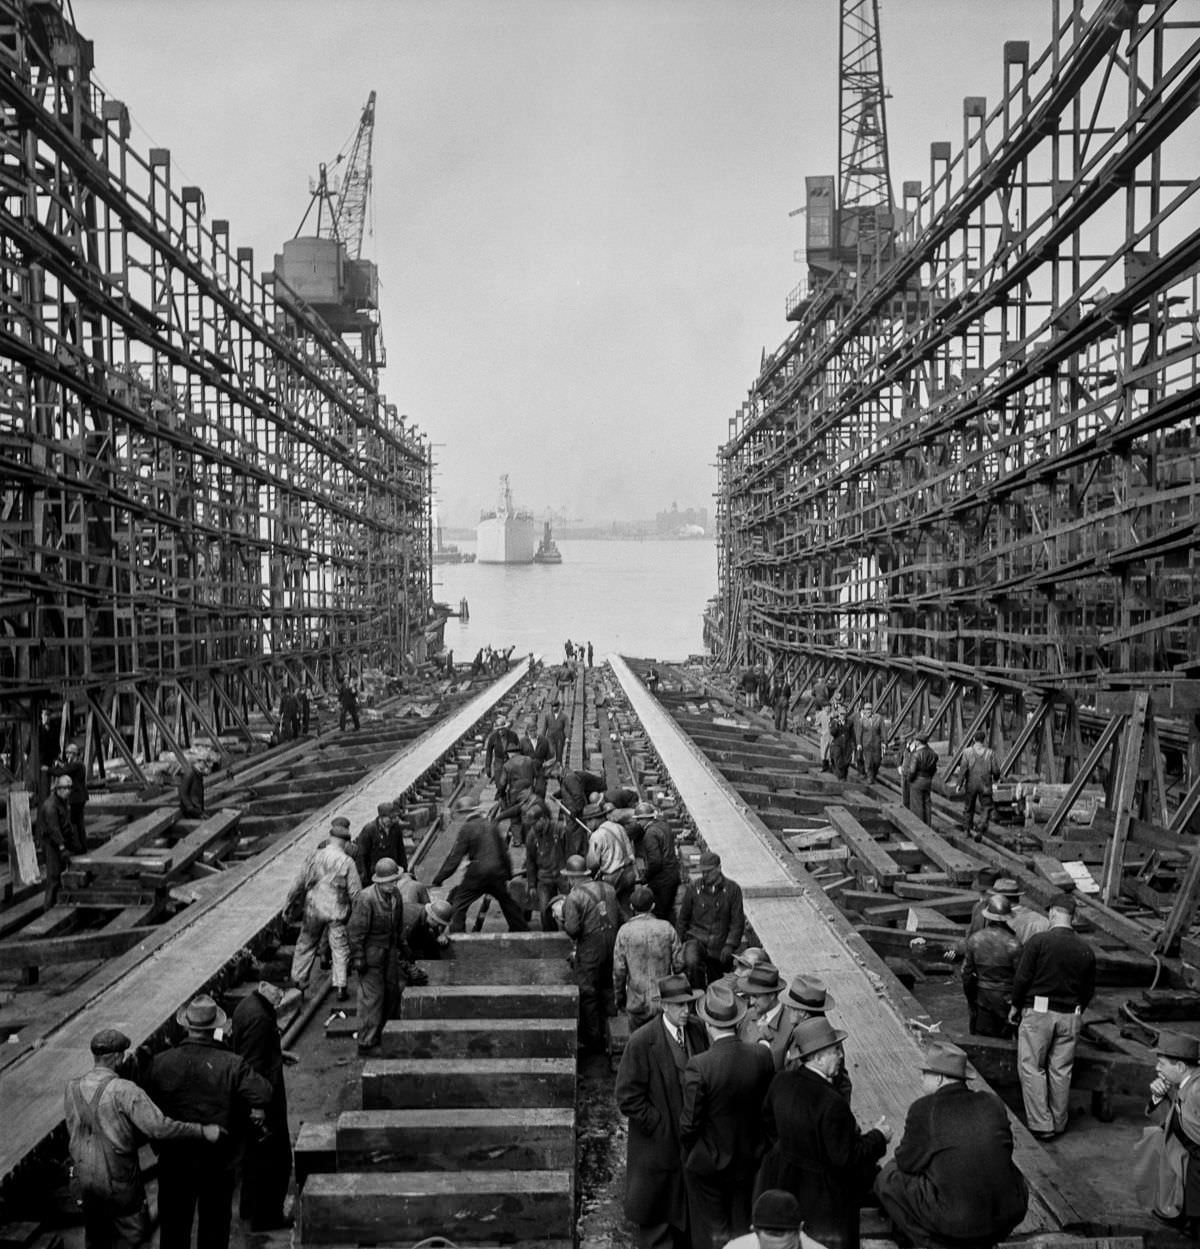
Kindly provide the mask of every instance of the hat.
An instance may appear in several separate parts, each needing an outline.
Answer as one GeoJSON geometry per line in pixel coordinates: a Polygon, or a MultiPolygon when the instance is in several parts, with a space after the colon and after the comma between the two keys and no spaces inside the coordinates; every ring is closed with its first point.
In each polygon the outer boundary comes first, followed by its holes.
{"type": "Polygon", "coordinates": [[[631,808],[609,808],[606,812],[607,819],[619,824],[624,825],[633,822],[635,818],[635,811],[631,808]]]}
{"type": "Polygon", "coordinates": [[[634,809],[634,817],[638,819],[657,816],[658,812],[653,802],[645,801],[639,801],[634,809]]]}
{"type": "Polygon", "coordinates": [[[194,1030],[213,1031],[226,1028],[229,1019],[210,995],[198,995],[176,1013],[176,1021],[183,1027],[194,1030]]]}
{"type": "Polygon", "coordinates": [[[562,702],[558,699],[554,699],[551,704],[552,708],[560,707],[562,702]]]}
{"type": "Polygon", "coordinates": [[[783,999],[784,1004],[816,1014],[822,1014],[833,1007],[834,999],[819,979],[800,976],[793,979],[783,999]]]}
{"type": "Polygon", "coordinates": [[[998,870],[992,867],[983,867],[976,873],[975,884],[976,888],[983,889],[991,889],[1000,878],[1000,874],[998,870]]]}
{"type": "Polygon", "coordinates": [[[710,851],[705,851],[699,857],[697,865],[701,870],[707,870],[715,868],[720,868],[721,864],[720,856],[714,852],[710,851]]]}
{"type": "Polygon", "coordinates": [[[1191,1036],[1163,1031],[1158,1034],[1155,1052],[1160,1055],[1193,1064],[1200,1061],[1200,1040],[1191,1036]]]}
{"type": "Polygon", "coordinates": [[[801,1021],[794,1029],[791,1040],[791,1053],[802,1059],[806,1058],[822,1050],[841,1043],[847,1036],[846,1032],[834,1029],[825,1016],[818,1016],[801,1021]]]}
{"type": "Polygon", "coordinates": [[[372,884],[391,883],[398,881],[401,873],[397,862],[391,858],[385,856],[376,863],[372,877],[372,884]]]}
{"type": "Polygon", "coordinates": [[[77,754],[81,754],[81,747],[76,742],[71,742],[66,746],[65,751],[66,755],[77,754]]]}
{"type": "Polygon", "coordinates": [[[581,813],[581,818],[585,820],[602,817],[605,813],[605,804],[597,802],[586,804],[581,813]]]}
{"type": "Polygon", "coordinates": [[[347,841],[351,839],[351,833],[348,824],[342,824],[335,821],[331,826],[329,836],[347,841]]]}
{"type": "Polygon", "coordinates": [[[387,816],[395,814],[396,809],[394,803],[390,802],[384,802],[377,805],[377,814],[380,816],[387,816]]]}
{"type": "Polygon", "coordinates": [[[967,1054],[956,1046],[939,1042],[932,1042],[927,1047],[921,1071],[947,1076],[959,1080],[967,1080],[967,1054]]]}
{"type": "Polygon", "coordinates": [[[921,743],[926,744],[930,741],[931,731],[928,726],[922,726],[914,735],[916,740],[921,743]]]}
{"type": "Polygon", "coordinates": [[[1012,904],[1008,896],[993,893],[989,898],[981,913],[983,919],[988,922],[996,922],[1003,923],[1008,921],[1012,914],[1012,904]]]}
{"type": "Polygon", "coordinates": [[[734,964],[747,970],[761,963],[769,961],[765,951],[758,947],[747,947],[743,952],[733,954],[734,964]]]}
{"type": "Polygon", "coordinates": [[[785,987],[785,983],[776,967],[766,962],[762,962],[737,979],[736,986],[736,993],[756,996],[778,993],[785,987]]]}
{"type": "Polygon", "coordinates": [[[567,877],[578,878],[590,876],[584,857],[580,855],[573,855],[568,857],[562,869],[562,874],[567,877]]]}
{"type": "Polygon", "coordinates": [[[660,1001],[667,1003],[679,1003],[696,1001],[704,995],[700,990],[694,990],[685,976],[680,974],[674,974],[659,979],[657,985],[660,1001]]]}
{"type": "Polygon", "coordinates": [[[639,884],[633,890],[630,899],[634,912],[645,912],[651,910],[654,904],[654,895],[652,890],[644,884],[639,884]]]}
{"type": "Polygon", "coordinates": [[[90,1044],[91,1053],[95,1056],[124,1052],[130,1048],[131,1042],[130,1038],[118,1030],[111,1028],[106,1028],[97,1032],[92,1038],[90,1044]]]}
{"type": "Polygon", "coordinates": [[[1077,900],[1073,894],[1065,891],[1056,894],[1049,900],[1048,909],[1056,909],[1064,911],[1071,915],[1075,914],[1077,907],[1077,900]]]}
{"type": "Polygon", "coordinates": [[[435,900],[427,903],[425,909],[428,919],[441,926],[445,926],[449,924],[454,912],[454,908],[447,900],[435,900]]]}
{"type": "Polygon", "coordinates": [[[348,829],[350,826],[350,822],[348,818],[343,816],[336,816],[331,821],[331,827],[343,827],[348,829]]]}
{"type": "Polygon", "coordinates": [[[731,987],[727,983],[717,982],[710,986],[697,1009],[701,1019],[715,1027],[724,1028],[735,1028],[747,1014],[747,1005],[736,997],[731,987]]]}
{"type": "Polygon", "coordinates": [[[796,1197],[790,1192],[779,1189],[767,1189],[762,1192],[754,1203],[752,1214],[752,1225],[755,1230],[774,1231],[793,1231],[802,1228],[802,1213],[796,1197]]]}
{"type": "Polygon", "coordinates": [[[998,894],[1011,898],[1020,898],[1022,892],[1022,888],[1015,879],[1006,877],[997,880],[992,888],[992,892],[998,894]]]}

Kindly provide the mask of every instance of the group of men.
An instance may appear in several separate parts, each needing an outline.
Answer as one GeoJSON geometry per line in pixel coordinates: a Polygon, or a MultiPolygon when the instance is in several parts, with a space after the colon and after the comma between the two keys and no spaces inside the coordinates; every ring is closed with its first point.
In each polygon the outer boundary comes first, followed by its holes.
{"type": "Polygon", "coordinates": [[[593,645],[590,640],[585,644],[569,640],[564,641],[564,650],[565,660],[569,664],[576,660],[586,661],[586,667],[591,668],[593,664],[593,645]]]}
{"type": "Polygon", "coordinates": [[[197,1249],[226,1249],[230,1237],[233,1195],[240,1171],[239,1213],[252,1233],[287,1227],[283,1206],[291,1176],[292,1161],[283,1066],[294,1058],[282,1049],[277,1014],[289,1006],[287,990],[265,979],[241,999],[231,1019],[209,995],[196,996],[176,1015],[184,1039],[144,1062],[130,1061],[131,1039],[117,1029],[103,1029],[91,1039],[92,1069],[67,1083],[64,1106],[77,1192],[84,1212],[86,1249],[134,1249],[149,1242],[152,1230],[138,1153],[141,1144],[152,1143],[158,1154],[159,1249],[190,1249],[195,1224],[197,1249]]]}
{"type": "Polygon", "coordinates": [[[636,1226],[640,1249],[718,1249],[755,1230],[772,1230],[771,1217],[787,1211],[781,1231],[804,1233],[806,1245],[855,1249],[862,1204],[875,1201],[914,1244],[949,1243],[965,1249],[983,1249],[1013,1230],[1026,1214],[1026,1184],[1012,1160],[1012,1139],[1004,1106],[993,1094],[969,1090],[966,1056],[951,1045],[930,1045],[922,1067],[923,1096],[912,1105],[893,1163],[878,1170],[893,1131],[883,1117],[865,1132],[854,1117],[843,1046],[848,1036],[827,1018],[835,1002],[819,980],[799,975],[789,982],[758,952],[745,951],[737,971],[700,990],[676,973],[658,981],[656,1012],[633,1031],[622,1057],[614,1089],[619,1107],[629,1121],[625,1213],[636,1226]]]}

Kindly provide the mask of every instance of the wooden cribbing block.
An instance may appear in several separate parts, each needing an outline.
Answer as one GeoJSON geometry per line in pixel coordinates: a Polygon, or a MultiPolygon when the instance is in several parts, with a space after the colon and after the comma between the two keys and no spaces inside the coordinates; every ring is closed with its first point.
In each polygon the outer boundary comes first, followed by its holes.
{"type": "Polygon", "coordinates": [[[538,985],[567,985],[573,983],[572,971],[565,959],[540,959],[524,958],[495,960],[471,958],[463,960],[452,959],[423,961],[422,966],[427,974],[430,985],[504,985],[515,986],[538,985]]]}
{"type": "Polygon", "coordinates": [[[362,1103],[364,1109],[399,1109],[497,1107],[559,1107],[575,1103],[576,1061],[572,1058],[519,1058],[483,1059],[444,1058],[440,1059],[369,1059],[362,1069],[362,1103]]]}
{"type": "Polygon", "coordinates": [[[960,892],[939,897],[929,897],[913,902],[899,902],[891,903],[877,898],[874,904],[861,909],[868,920],[875,923],[889,923],[906,918],[909,911],[915,907],[922,913],[937,913],[951,920],[968,920],[980,898],[973,893],[960,892]]]}
{"type": "Polygon", "coordinates": [[[122,954],[157,931],[156,926],[145,926],[111,932],[95,932],[41,940],[8,941],[0,945],[0,971],[103,959],[122,954]]]}
{"type": "Polygon", "coordinates": [[[436,1110],[366,1110],[341,1113],[336,1126],[337,1169],[341,1171],[408,1170],[447,1171],[470,1170],[570,1170],[575,1164],[575,1114],[573,1108],[475,1108],[436,1110]]]}
{"type": "Polygon", "coordinates": [[[179,817],[177,809],[170,808],[157,811],[133,821],[114,837],[91,854],[74,858],[71,865],[75,868],[102,874],[122,873],[128,871],[127,861],[133,861],[136,870],[147,870],[145,863],[135,859],[136,852],[141,846],[168,831],[179,817]]]}
{"type": "Polygon", "coordinates": [[[306,1122],[301,1124],[293,1146],[294,1165],[297,1187],[302,1189],[308,1176],[318,1173],[329,1173],[337,1170],[336,1136],[336,1123],[306,1122]]]}
{"type": "Polygon", "coordinates": [[[409,1019],[385,1022],[381,1040],[381,1058],[573,1058],[576,1052],[577,1026],[574,1019],[448,1019],[432,1021],[409,1019]]]}
{"type": "Polygon", "coordinates": [[[392,1245],[416,1243],[433,1230],[458,1245],[489,1244],[541,1245],[548,1241],[570,1241],[573,1232],[574,1202],[573,1171],[488,1171],[313,1174],[301,1193],[298,1241],[306,1245],[392,1245]]]}
{"type": "Polygon", "coordinates": [[[34,940],[65,935],[78,925],[81,916],[76,908],[68,905],[56,905],[44,911],[25,926],[19,935],[24,940],[34,940]]]}
{"type": "Polygon", "coordinates": [[[883,889],[906,876],[904,869],[844,807],[832,806],[825,809],[826,816],[851,855],[861,863],[865,874],[875,879],[883,889]]]}
{"type": "Polygon", "coordinates": [[[578,1018],[578,990],[576,986],[440,986],[408,987],[401,998],[401,1017],[408,1019],[495,1018],[578,1018]]]}
{"type": "Polygon", "coordinates": [[[458,960],[475,959],[498,959],[545,958],[565,960],[571,952],[572,943],[565,933],[524,932],[488,932],[452,935],[450,945],[443,956],[458,960]]]}
{"type": "Polygon", "coordinates": [[[967,883],[973,880],[978,871],[986,865],[984,861],[957,849],[901,804],[888,804],[883,807],[883,813],[895,826],[901,836],[916,843],[924,854],[956,883],[967,883]]]}
{"type": "MultiPolygon", "coordinates": [[[[905,929],[910,932],[929,932],[948,933],[952,936],[965,935],[965,930],[963,925],[928,906],[912,904],[902,907],[905,929]]],[[[875,921],[879,920],[878,911],[866,915],[868,919],[875,921]]]]}
{"type": "Polygon", "coordinates": [[[240,809],[224,809],[205,819],[192,831],[175,843],[170,850],[170,865],[163,879],[176,877],[203,857],[204,853],[216,842],[237,828],[241,815],[240,809]]]}

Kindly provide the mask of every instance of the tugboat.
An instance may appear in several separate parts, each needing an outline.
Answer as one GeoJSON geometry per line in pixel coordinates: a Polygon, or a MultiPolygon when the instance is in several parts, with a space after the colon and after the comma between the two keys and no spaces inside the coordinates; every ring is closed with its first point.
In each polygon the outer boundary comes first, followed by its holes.
{"type": "Polygon", "coordinates": [[[551,522],[545,521],[543,535],[533,559],[534,563],[545,564],[562,564],[562,556],[552,536],[551,522]]]}

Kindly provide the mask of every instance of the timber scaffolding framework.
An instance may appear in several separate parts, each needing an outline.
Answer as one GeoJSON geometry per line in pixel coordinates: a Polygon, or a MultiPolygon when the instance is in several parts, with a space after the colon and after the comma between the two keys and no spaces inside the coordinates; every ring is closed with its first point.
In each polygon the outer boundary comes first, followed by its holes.
{"type": "Polygon", "coordinates": [[[252,249],[230,247],[228,221],[205,222],[205,199],[197,186],[174,187],[169,151],[131,146],[129,111],[92,81],[92,45],[75,30],[58,0],[0,0],[0,669],[0,742],[18,770],[40,707],[50,705],[82,736],[89,769],[119,756],[139,780],[141,762],[206,741],[224,755],[223,733],[250,738],[249,716],[276,707],[281,689],[311,681],[320,688],[367,665],[398,668],[406,651],[421,661],[433,616],[430,541],[431,447],[378,392],[373,325],[343,340],[271,272],[255,277],[252,249]]]}
{"type": "MultiPolygon", "coordinates": [[[[708,644],[725,666],[760,664],[787,677],[800,710],[818,683],[884,711],[894,739],[923,723],[948,742],[955,762],[976,727],[989,732],[1009,774],[1033,773],[1050,782],[1105,780],[1120,845],[1137,819],[1195,831],[1200,777],[1196,714],[1200,692],[1200,481],[1197,474],[1200,233],[1195,152],[1200,149],[1200,24],[1194,4],[1057,3],[1049,48],[1033,59],[1026,43],[1005,45],[1001,100],[965,99],[961,148],[932,143],[929,184],[903,183],[903,206],[860,235],[854,259],[788,304],[795,330],[764,364],[720,451],[718,589],[707,616],[708,644]]],[[[1116,896],[1122,855],[1109,856],[1105,900],[1116,896]]]]}

